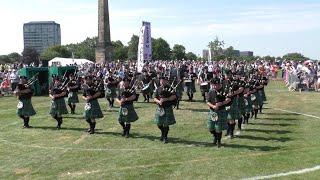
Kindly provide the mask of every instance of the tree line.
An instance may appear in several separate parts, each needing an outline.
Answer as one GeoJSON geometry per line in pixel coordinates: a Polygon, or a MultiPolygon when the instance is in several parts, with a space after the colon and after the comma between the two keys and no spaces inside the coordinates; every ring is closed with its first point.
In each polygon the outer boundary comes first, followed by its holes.
{"type": "MultiPolygon", "coordinates": [[[[82,42],[74,44],[70,44],[61,46],[54,46],[50,47],[41,54],[38,53],[35,49],[29,48],[25,48],[21,55],[18,53],[12,53],[8,55],[0,55],[0,64],[22,62],[28,64],[34,63],[35,65],[39,64],[39,61],[48,61],[56,57],[68,58],[85,59],[95,61],[95,50],[97,46],[97,36],[92,38],[88,38],[82,42]]],[[[282,57],[264,56],[265,57],[255,56],[251,57],[245,56],[238,56],[236,52],[232,46],[225,49],[224,48],[225,43],[216,38],[213,41],[209,42],[208,48],[210,48],[213,55],[211,60],[220,60],[224,59],[243,60],[250,61],[260,59],[271,60],[280,60],[285,59],[298,61],[302,61],[309,58],[300,53],[288,53],[282,57]]],[[[181,60],[185,59],[190,60],[207,60],[202,58],[191,52],[186,52],[186,48],[182,45],[176,44],[171,48],[168,42],[161,37],[156,39],[152,37],[152,59],[163,60],[181,60]]],[[[120,41],[112,41],[112,45],[114,49],[113,56],[113,60],[137,60],[137,54],[138,50],[139,38],[137,35],[133,35],[127,45],[125,45],[120,41]]]]}

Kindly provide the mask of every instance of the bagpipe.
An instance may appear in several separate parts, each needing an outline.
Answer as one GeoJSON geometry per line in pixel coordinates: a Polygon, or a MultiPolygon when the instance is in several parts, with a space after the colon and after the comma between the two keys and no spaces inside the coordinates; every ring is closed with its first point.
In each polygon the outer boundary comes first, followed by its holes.
{"type": "Polygon", "coordinates": [[[20,84],[20,82],[17,86],[17,90],[15,90],[15,93],[19,95],[21,97],[27,98],[31,98],[33,94],[33,92],[32,91],[28,93],[24,94],[19,93],[23,90],[29,89],[33,84],[34,86],[34,83],[38,81],[38,77],[39,73],[36,74],[31,78],[28,80],[26,84],[20,84]]]}
{"type": "Polygon", "coordinates": [[[106,77],[104,85],[105,85],[105,92],[107,96],[110,96],[112,93],[112,89],[111,91],[112,86],[117,86],[118,82],[119,82],[118,78],[114,75],[110,75],[106,77]],[[111,82],[116,82],[114,83],[111,82]]]}
{"type": "Polygon", "coordinates": [[[139,82],[135,81],[132,87],[130,88],[124,89],[121,93],[121,97],[120,95],[121,99],[131,98],[130,97],[134,95],[137,97],[132,101],[127,101],[123,104],[121,104],[121,113],[123,116],[127,116],[128,114],[128,110],[127,106],[132,104],[134,100],[135,101],[138,101],[138,97],[136,93],[135,93],[139,86],[139,82]]]}
{"type": "MultiPolygon", "coordinates": [[[[166,86],[160,91],[159,96],[160,100],[162,98],[169,98],[174,95],[176,95],[176,90],[178,86],[179,86],[182,81],[180,80],[175,86],[174,84],[176,79],[175,77],[170,86],[166,86]]],[[[171,101],[166,101],[161,104],[163,105],[159,105],[158,103],[159,108],[159,112],[160,116],[162,116],[166,113],[165,112],[164,108],[169,107],[173,105],[176,105],[177,101],[177,97],[175,100],[171,101]]],[[[156,86],[156,83],[155,85],[156,89],[160,88],[156,86]]]]}

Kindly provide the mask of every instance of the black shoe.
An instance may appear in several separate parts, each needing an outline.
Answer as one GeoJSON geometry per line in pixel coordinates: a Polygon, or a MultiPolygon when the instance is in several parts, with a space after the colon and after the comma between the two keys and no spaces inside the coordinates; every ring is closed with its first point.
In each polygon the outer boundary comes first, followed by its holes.
{"type": "Polygon", "coordinates": [[[91,130],[90,130],[89,134],[95,134],[95,130],[93,129],[91,130]]]}
{"type": "Polygon", "coordinates": [[[160,138],[160,141],[164,141],[164,137],[162,135],[160,138]]]}
{"type": "Polygon", "coordinates": [[[166,144],[168,143],[168,138],[164,138],[164,142],[163,140],[164,144],[166,144]]]}
{"type": "Polygon", "coordinates": [[[124,128],[123,131],[121,135],[122,135],[123,138],[126,134],[126,130],[124,128]]]}
{"type": "Polygon", "coordinates": [[[221,142],[218,142],[217,145],[218,148],[221,148],[221,142]]]}
{"type": "Polygon", "coordinates": [[[214,137],[213,144],[215,147],[217,145],[217,141],[216,137],[214,137]]]}
{"type": "Polygon", "coordinates": [[[61,129],[61,125],[57,125],[56,129],[57,127],[57,130],[60,130],[61,129]]]}

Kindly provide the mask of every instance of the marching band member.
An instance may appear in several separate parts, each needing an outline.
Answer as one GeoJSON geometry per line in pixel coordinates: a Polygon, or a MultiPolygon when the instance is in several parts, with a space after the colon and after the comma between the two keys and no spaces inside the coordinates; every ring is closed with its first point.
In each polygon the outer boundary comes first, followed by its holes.
{"type": "Polygon", "coordinates": [[[114,100],[117,96],[117,90],[118,82],[111,73],[110,73],[108,77],[105,80],[104,87],[105,85],[105,96],[107,99],[109,103],[109,107],[112,108],[114,107],[114,100]]]}
{"type": "Polygon", "coordinates": [[[20,81],[14,92],[15,94],[18,98],[19,102],[17,106],[17,113],[20,118],[23,119],[24,123],[23,128],[31,128],[30,124],[29,126],[30,116],[34,116],[36,113],[33,107],[31,100],[33,94],[33,90],[31,89],[30,85],[32,85],[31,83],[29,84],[27,80],[27,77],[21,76],[20,79],[20,81]]]}
{"type": "Polygon", "coordinates": [[[245,111],[244,120],[244,124],[249,124],[250,113],[251,113],[253,109],[253,105],[251,100],[250,85],[251,84],[246,84],[245,86],[244,93],[244,97],[245,111]]]}
{"type": "Polygon", "coordinates": [[[213,144],[218,146],[219,149],[221,147],[222,131],[226,129],[226,124],[227,116],[226,107],[225,105],[232,101],[230,100],[232,99],[227,99],[224,94],[220,80],[221,79],[215,78],[213,78],[210,82],[211,88],[206,98],[207,104],[210,109],[208,117],[207,125],[210,132],[213,136],[214,137],[213,142],[213,144]]]}
{"type": "Polygon", "coordinates": [[[152,91],[151,87],[153,82],[151,75],[149,75],[149,73],[145,70],[143,73],[144,76],[142,80],[143,84],[142,95],[143,93],[144,98],[144,102],[149,102],[152,95],[152,91]]]}
{"type": "Polygon", "coordinates": [[[65,97],[67,93],[59,77],[56,77],[54,80],[53,86],[51,90],[50,91],[50,95],[49,95],[52,100],[51,103],[51,108],[50,113],[53,118],[57,121],[57,129],[61,129],[61,126],[63,122],[63,118],[62,115],[64,114],[68,114],[68,112],[64,98],[65,97]]]}
{"type": "Polygon", "coordinates": [[[74,74],[70,74],[69,77],[70,79],[68,85],[68,106],[69,106],[71,110],[71,114],[75,114],[76,104],[79,103],[78,94],[78,92],[79,88],[80,88],[76,78],[74,74]]]}
{"type": "Polygon", "coordinates": [[[98,100],[99,97],[101,97],[101,82],[97,82],[99,83],[95,85],[93,82],[93,77],[91,76],[86,76],[85,78],[85,82],[86,86],[84,86],[84,89],[83,98],[86,102],[85,109],[84,117],[89,125],[89,129],[86,131],[90,134],[94,134],[95,132],[96,123],[96,119],[103,118],[103,114],[100,107],[98,100]]]}
{"type": "Polygon", "coordinates": [[[121,94],[116,100],[120,107],[118,120],[120,125],[122,126],[123,130],[122,136],[124,136],[127,138],[129,138],[131,126],[131,123],[137,121],[139,118],[135,110],[133,105],[133,101],[136,99],[135,86],[135,85],[132,87],[130,87],[130,79],[126,78],[123,81],[124,88],[121,93],[121,94]]]}
{"type": "Polygon", "coordinates": [[[233,138],[234,136],[234,131],[236,123],[235,120],[239,120],[240,118],[239,105],[238,107],[239,101],[238,95],[244,90],[241,88],[239,88],[238,84],[234,81],[232,81],[230,85],[230,90],[228,96],[228,97],[231,100],[227,106],[228,118],[227,116],[228,122],[228,127],[227,131],[226,136],[230,136],[230,138],[233,138]]]}
{"type": "Polygon", "coordinates": [[[209,73],[207,67],[205,67],[201,73],[199,78],[200,80],[200,88],[202,95],[204,99],[203,101],[205,102],[206,100],[206,94],[209,92],[210,88],[210,84],[208,82],[212,77],[213,79],[212,73],[209,73]]]}
{"type": "Polygon", "coordinates": [[[167,77],[161,77],[160,80],[160,87],[157,87],[155,96],[154,101],[158,106],[155,115],[155,122],[158,126],[158,127],[161,131],[161,136],[160,140],[164,142],[164,143],[168,143],[168,138],[169,126],[172,125],[176,123],[174,115],[172,106],[174,101],[176,100],[176,95],[171,92],[170,89],[171,89],[168,83],[168,81],[167,77]]]}
{"type": "Polygon", "coordinates": [[[191,66],[189,67],[189,71],[190,72],[186,73],[185,79],[184,83],[185,81],[185,90],[188,96],[189,100],[189,101],[193,101],[193,97],[195,92],[196,92],[195,84],[195,80],[197,77],[197,76],[193,71],[193,67],[191,66]]]}

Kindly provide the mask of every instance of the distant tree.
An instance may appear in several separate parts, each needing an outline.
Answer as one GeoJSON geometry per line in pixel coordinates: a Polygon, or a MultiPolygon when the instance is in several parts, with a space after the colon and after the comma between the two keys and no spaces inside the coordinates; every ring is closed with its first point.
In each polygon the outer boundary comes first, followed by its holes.
{"type": "Polygon", "coordinates": [[[237,55],[235,50],[234,50],[233,46],[231,46],[227,48],[224,53],[225,57],[227,57],[229,59],[237,59],[237,56],[239,55],[237,55]]]}
{"type": "MultiPolygon", "coordinates": [[[[189,60],[198,60],[198,59],[197,55],[191,52],[188,52],[186,55],[186,59],[189,60]]],[[[201,57],[200,56],[200,58],[201,58],[201,57]]]]}
{"type": "Polygon", "coordinates": [[[117,60],[126,60],[128,57],[128,47],[124,46],[122,42],[118,40],[119,41],[112,42],[112,44],[114,48],[114,59],[117,60]]]}
{"type": "Polygon", "coordinates": [[[133,60],[137,60],[138,48],[139,41],[139,37],[137,35],[133,35],[131,38],[131,39],[128,43],[128,59],[133,60]]]}
{"type": "Polygon", "coordinates": [[[284,54],[283,59],[297,61],[302,61],[308,59],[310,59],[306,57],[300,53],[289,53],[285,55],[284,54]]]}
{"type": "Polygon", "coordinates": [[[269,61],[275,61],[276,58],[272,56],[271,56],[267,55],[269,56],[264,56],[262,59],[269,61]]]}
{"type": "Polygon", "coordinates": [[[41,60],[48,61],[54,59],[56,57],[66,58],[70,58],[72,55],[72,54],[70,50],[69,51],[67,47],[63,46],[54,46],[50,47],[44,51],[41,55],[41,60]]]}
{"type": "Polygon", "coordinates": [[[209,47],[211,49],[211,53],[214,55],[212,56],[214,60],[218,60],[224,57],[222,56],[223,52],[223,48],[225,44],[224,41],[220,41],[217,36],[214,41],[209,42],[208,48],[209,47]]]}
{"type": "Polygon", "coordinates": [[[39,64],[39,60],[40,56],[38,52],[33,48],[25,48],[22,53],[22,59],[23,63],[30,65],[32,63],[34,63],[35,66],[38,66],[39,64]]]}
{"type": "Polygon", "coordinates": [[[160,38],[156,39],[155,38],[152,42],[153,51],[152,52],[152,59],[157,60],[170,60],[171,56],[171,52],[170,45],[164,39],[160,38]]]}
{"type": "Polygon", "coordinates": [[[172,58],[178,60],[180,60],[185,59],[186,55],[185,48],[183,45],[175,44],[172,50],[172,58]]]}
{"type": "Polygon", "coordinates": [[[97,37],[92,37],[94,38],[88,38],[82,42],[81,43],[73,44],[66,45],[67,48],[74,54],[74,58],[85,59],[92,60],[90,61],[95,61],[95,52],[97,45],[97,37]]]}
{"type": "Polygon", "coordinates": [[[13,63],[18,62],[22,60],[22,56],[18,53],[14,52],[12,54],[11,52],[8,56],[8,58],[9,58],[11,63],[13,63]]]}

